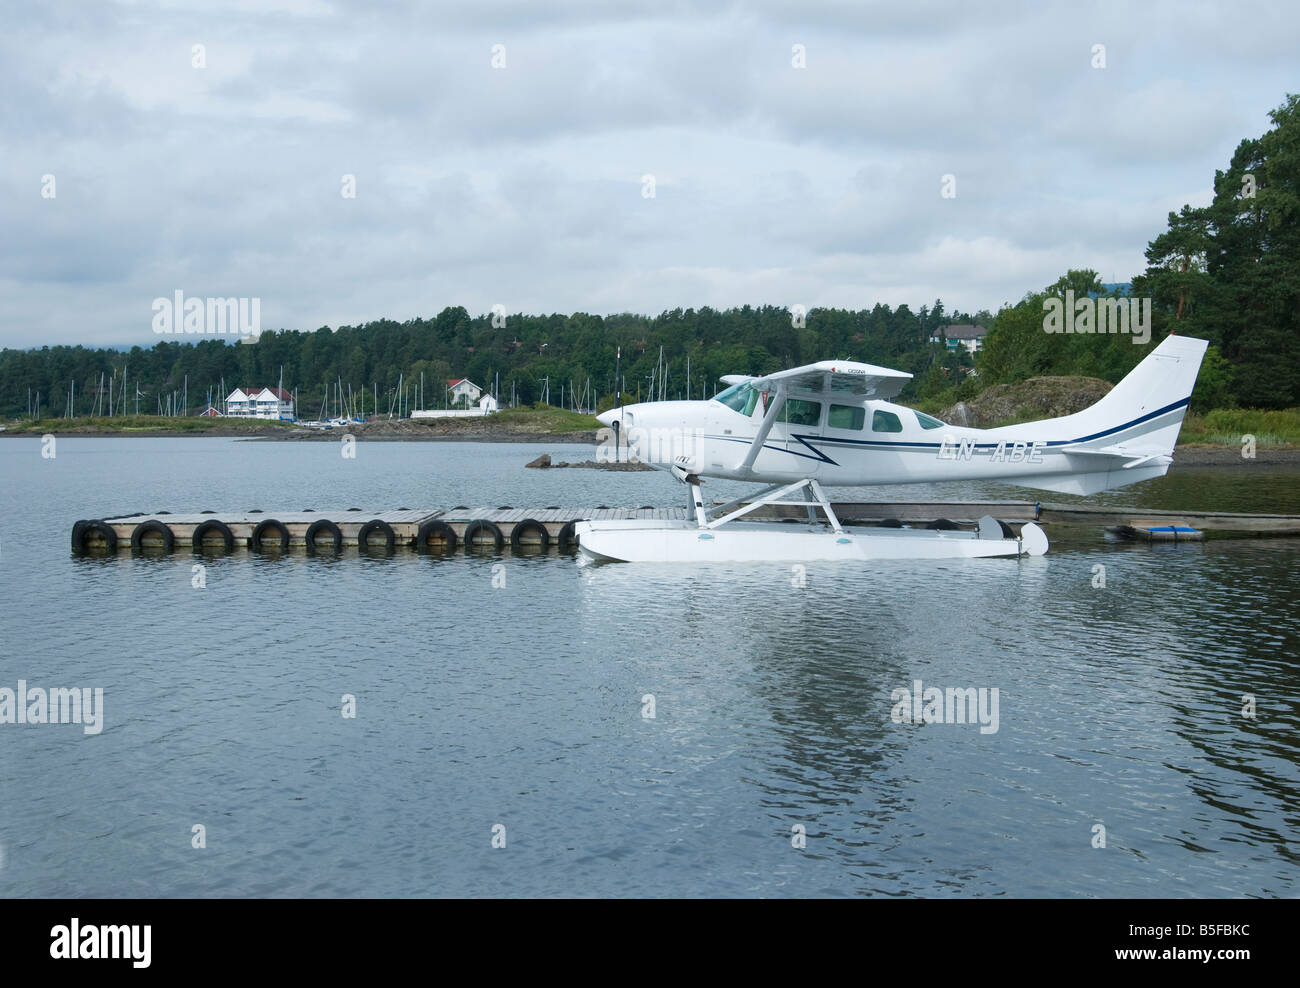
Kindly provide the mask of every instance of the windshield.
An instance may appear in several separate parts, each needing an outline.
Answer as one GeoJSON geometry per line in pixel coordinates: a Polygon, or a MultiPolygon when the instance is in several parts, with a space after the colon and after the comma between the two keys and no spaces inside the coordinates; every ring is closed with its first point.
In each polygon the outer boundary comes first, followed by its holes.
{"type": "Polygon", "coordinates": [[[747,381],[733,386],[715,396],[714,400],[718,401],[730,408],[746,416],[751,416],[758,401],[759,393],[747,381]]]}

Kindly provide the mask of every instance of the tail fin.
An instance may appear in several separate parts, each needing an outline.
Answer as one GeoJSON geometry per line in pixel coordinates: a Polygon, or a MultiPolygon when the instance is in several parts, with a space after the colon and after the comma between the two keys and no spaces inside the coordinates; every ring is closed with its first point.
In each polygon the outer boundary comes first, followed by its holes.
{"type": "Polygon", "coordinates": [[[1137,421],[1151,420],[1176,411],[1177,415],[1172,432],[1168,437],[1166,452],[1171,453],[1197,377],[1208,342],[1188,337],[1170,335],[1098,402],[1072,418],[1095,425],[1097,431],[1137,421]]]}
{"type": "Polygon", "coordinates": [[[1070,475],[1020,479],[1019,485],[1068,493],[1091,494],[1163,475],[1167,471],[1208,342],[1204,340],[1170,335],[1098,402],[1079,413],[1051,421],[1074,437],[1059,449],[1077,456],[1081,464],[1095,460],[1097,468],[1070,475]]]}

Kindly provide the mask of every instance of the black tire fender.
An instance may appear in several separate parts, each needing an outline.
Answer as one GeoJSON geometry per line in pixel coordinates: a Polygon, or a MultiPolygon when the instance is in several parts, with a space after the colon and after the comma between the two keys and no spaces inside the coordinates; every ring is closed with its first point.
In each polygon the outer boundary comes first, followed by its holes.
{"type": "Polygon", "coordinates": [[[224,538],[224,551],[228,553],[233,551],[235,544],[235,538],[230,528],[221,521],[215,519],[211,519],[200,523],[194,528],[191,538],[193,551],[202,551],[204,536],[210,532],[217,532],[224,538]]]}
{"type": "Polygon", "coordinates": [[[317,550],[316,535],[322,532],[330,534],[333,541],[333,551],[337,553],[342,549],[342,533],[338,526],[333,522],[327,519],[319,519],[311,524],[306,531],[305,538],[306,549],[309,553],[317,550]]]}
{"type": "Polygon", "coordinates": [[[457,545],[457,537],[453,528],[445,522],[437,520],[430,520],[423,523],[418,530],[416,545],[418,552],[430,552],[428,540],[433,534],[441,535],[444,541],[444,551],[449,554],[455,552],[457,545]]]}
{"type": "Polygon", "coordinates": [[[503,548],[505,540],[503,534],[498,526],[492,522],[484,519],[477,519],[472,521],[466,526],[462,537],[467,550],[473,546],[473,540],[475,535],[481,532],[487,532],[493,538],[494,550],[499,551],[503,548]]]}
{"type": "Polygon", "coordinates": [[[358,545],[361,550],[368,548],[368,538],[374,532],[383,532],[385,539],[385,548],[391,552],[395,546],[396,537],[393,528],[386,522],[379,519],[374,519],[362,525],[358,533],[358,545]]]}
{"type": "Polygon", "coordinates": [[[540,543],[540,549],[544,552],[549,551],[550,539],[549,532],[544,524],[534,519],[529,518],[521,521],[514,526],[510,535],[511,550],[518,551],[522,546],[522,538],[528,531],[534,531],[539,535],[540,543]]]}
{"type": "Polygon", "coordinates": [[[269,533],[278,532],[279,538],[279,550],[288,551],[290,544],[290,534],[285,524],[274,518],[263,519],[253,530],[250,541],[250,547],[255,551],[261,551],[269,533]]]}
{"type": "Polygon", "coordinates": [[[576,533],[576,525],[579,520],[572,520],[564,525],[561,529],[557,537],[557,541],[558,551],[562,553],[568,552],[572,549],[577,547],[578,541],[576,533]]]}
{"type": "Polygon", "coordinates": [[[164,551],[168,553],[172,552],[174,548],[174,534],[164,522],[154,519],[145,521],[135,526],[130,536],[131,548],[135,551],[140,551],[143,547],[143,537],[152,532],[156,533],[162,538],[164,551]]]}
{"type": "Polygon", "coordinates": [[[91,520],[80,523],[81,527],[78,533],[74,525],[74,548],[79,552],[87,551],[86,538],[93,533],[97,533],[103,538],[106,550],[110,552],[116,551],[118,539],[115,530],[102,520],[91,520]]]}

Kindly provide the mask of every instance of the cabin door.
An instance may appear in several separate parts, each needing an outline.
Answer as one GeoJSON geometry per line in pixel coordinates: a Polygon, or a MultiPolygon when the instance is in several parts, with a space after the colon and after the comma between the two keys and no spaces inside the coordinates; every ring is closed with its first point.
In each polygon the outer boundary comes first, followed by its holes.
{"type": "Polygon", "coordinates": [[[812,399],[788,397],[773,428],[773,434],[769,444],[784,450],[789,456],[778,458],[784,460],[783,469],[787,468],[804,476],[813,477],[820,471],[822,461],[815,441],[823,436],[825,403],[812,399]]]}

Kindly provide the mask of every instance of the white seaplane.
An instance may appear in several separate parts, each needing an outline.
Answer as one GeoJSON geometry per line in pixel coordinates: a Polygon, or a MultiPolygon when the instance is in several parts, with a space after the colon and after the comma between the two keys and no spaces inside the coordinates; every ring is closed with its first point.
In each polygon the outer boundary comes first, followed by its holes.
{"type": "Polygon", "coordinates": [[[1025,523],[1018,537],[1008,537],[1002,525],[987,515],[974,531],[842,526],[822,488],[955,481],[993,480],[1049,491],[1088,495],[1165,475],[1208,342],[1171,334],[1096,404],[1075,414],[993,429],[961,428],[891,402],[912,375],[860,362],[824,361],[758,377],[726,376],[728,388],[709,400],[638,403],[597,416],[632,457],[669,472],[689,488],[688,520],[592,520],[575,525],[583,561],[729,562],[855,560],[1042,555],[1047,549],[1047,537],[1035,523],[1025,523]],[[749,497],[707,507],[700,489],[704,477],[767,484],[749,497]],[[776,504],[805,506],[808,522],[739,520],[759,508],[776,504]]]}

